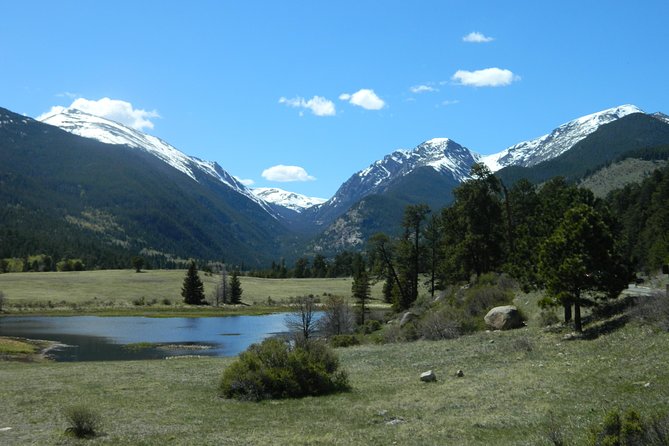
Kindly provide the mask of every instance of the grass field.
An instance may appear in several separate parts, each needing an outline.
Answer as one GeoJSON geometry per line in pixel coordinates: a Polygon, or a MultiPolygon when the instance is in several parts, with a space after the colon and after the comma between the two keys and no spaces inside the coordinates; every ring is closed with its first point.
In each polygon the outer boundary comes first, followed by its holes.
{"type": "Polygon", "coordinates": [[[352,392],[324,397],[254,403],[223,400],[215,395],[220,374],[233,359],[199,358],[127,362],[59,363],[0,362],[0,401],[4,402],[0,417],[0,428],[12,427],[0,433],[0,445],[43,444],[80,444],[62,435],[67,426],[62,415],[63,408],[83,402],[101,415],[103,435],[85,444],[146,445],[260,445],[410,445],[548,445],[547,432],[561,425],[568,444],[583,444],[590,426],[600,421],[608,409],[634,407],[644,415],[669,412],[668,334],[632,323],[617,331],[593,340],[561,341],[561,335],[530,328],[507,332],[481,333],[449,341],[363,346],[338,350],[343,367],[349,372],[352,392]],[[432,368],[439,378],[436,383],[420,383],[419,373],[432,368]],[[461,379],[453,376],[459,368],[465,373],[461,379]]]}
{"type": "MultiPolygon", "coordinates": [[[[159,307],[165,298],[173,304],[181,303],[183,299],[180,294],[185,272],[181,270],[155,270],[136,273],[132,270],[105,270],[101,271],[30,273],[16,273],[0,274],[0,289],[5,295],[6,303],[9,308],[36,307],[46,311],[50,307],[59,307],[63,304],[77,305],[80,310],[114,307],[110,310],[117,310],[121,307],[133,307],[133,301],[143,298],[145,302],[155,301],[159,307]]],[[[310,295],[322,298],[326,294],[350,296],[352,279],[348,278],[318,279],[265,279],[249,277],[240,277],[243,291],[242,299],[244,303],[256,306],[268,306],[268,296],[275,305],[284,305],[292,298],[310,295]]],[[[204,275],[201,271],[200,276],[203,281],[207,298],[212,298],[219,276],[204,275]]],[[[382,283],[374,285],[371,297],[380,298],[382,283]]],[[[184,311],[184,308],[152,308],[155,312],[184,311]]],[[[197,313],[203,313],[207,310],[192,309],[197,313]]],[[[137,307],[132,311],[140,311],[137,307]]]]}

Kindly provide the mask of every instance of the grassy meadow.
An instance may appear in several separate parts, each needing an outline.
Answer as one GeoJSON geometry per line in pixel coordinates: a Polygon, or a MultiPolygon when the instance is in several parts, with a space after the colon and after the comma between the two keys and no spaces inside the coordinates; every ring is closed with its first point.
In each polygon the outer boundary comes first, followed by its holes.
{"type": "MultiPolygon", "coordinates": [[[[220,310],[190,308],[182,305],[181,289],[186,270],[148,270],[137,273],[133,270],[102,270],[97,271],[29,273],[14,273],[0,274],[0,289],[4,294],[7,308],[13,312],[18,311],[57,312],[74,308],[79,311],[103,312],[128,311],[135,313],[165,313],[191,311],[196,314],[220,313],[220,310]],[[166,299],[171,305],[163,305],[166,299]],[[143,305],[134,304],[141,301],[143,305]]],[[[227,310],[251,313],[255,310],[270,311],[272,306],[286,306],[292,298],[309,295],[320,297],[329,294],[347,297],[351,295],[352,278],[312,279],[268,279],[249,277],[240,277],[243,292],[242,299],[243,303],[259,308],[240,308],[227,310]]],[[[217,275],[207,275],[200,271],[207,299],[212,299],[217,284],[220,279],[217,275]]],[[[372,297],[380,300],[382,283],[378,283],[372,287],[372,297]]]]}
{"type": "Polygon", "coordinates": [[[600,421],[608,409],[634,407],[646,416],[669,411],[669,352],[666,348],[669,334],[633,323],[593,340],[563,341],[561,334],[547,333],[533,327],[507,332],[483,332],[454,340],[361,346],[337,350],[343,367],[348,371],[352,387],[351,392],[323,397],[253,403],[220,399],[215,393],[220,375],[233,358],[191,358],[145,361],[69,363],[36,363],[0,362],[0,397],[4,409],[0,414],[0,428],[12,427],[0,433],[0,443],[8,445],[41,444],[83,444],[63,435],[67,425],[61,412],[71,405],[83,403],[101,415],[103,436],[88,440],[85,444],[146,445],[258,445],[390,445],[394,444],[441,445],[549,445],[548,432],[562,431],[567,444],[583,444],[589,428],[600,421]],[[420,383],[418,374],[432,368],[439,379],[434,383],[420,383]],[[459,379],[454,373],[461,368],[465,375],[459,379]]]}
{"type": "MultiPolygon", "coordinates": [[[[669,332],[636,319],[617,316],[586,326],[587,337],[566,341],[566,331],[544,331],[539,325],[538,294],[516,294],[515,304],[529,317],[527,328],[501,332],[480,332],[451,340],[363,345],[336,350],[352,387],[349,392],[334,395],[253,403],[222,399],[217,396],[218,379],[235,358],[188,357],[160,360],[60,363],[30,358],[40,345],[11,338],[0,338],[0,360],[0,379],[0,445],[57,445],[80,444],[148,445],[501,445],[551,445],[550,437],[562,436],[565,445],[584,445],[592,427],[598,425],[609,410],[635,408],[644,417],[669,414],[669,332]],[[65,409],[82,403],[101,416],[101,435],[87,440],[76,440],[64,434],[68,425],[64,415],[65,409]],[[420,382],[419,374],[432,369],[438,378],[433,384],[420,382]]],[[[44,300],[52,287],[58,298],[84,303],[91,298],[89,292],[117,287],[119,292],[95,296],[125,303],[152,290],[157,297],[181,283],[183,272],[94,271],[85,273],[0,275],[0,287],[11,301],[24,289],[25,299],[44,300]],[[42,291],[31,291],[30,283],[42,291]]],[[[348,279],[314,279],[309,290],[309,279],[279,281],[242,278],[242,286],[260,303],[270,295],[278,300],[306,294],[345,293],[351,287],[348,279]]],[[[205,277],[207,287],[213,286],[215,278],[205,277]]]]}

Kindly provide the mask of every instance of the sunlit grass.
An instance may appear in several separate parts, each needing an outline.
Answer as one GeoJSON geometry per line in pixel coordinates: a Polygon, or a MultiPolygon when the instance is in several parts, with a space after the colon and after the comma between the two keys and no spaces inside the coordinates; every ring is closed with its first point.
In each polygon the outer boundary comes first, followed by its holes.
{"type": "Polygon", "coordinates": [[[0,437],[7,444],[56,444],[64,441],[65,424],[57,415],[73,402],[84,401],[102,417],[105,436],[90,440],[90,444],[152,445],[173,444],[335,444],[358,445],[393,444],[524,445],[547,444],[547,432],[557,422],[570,444],[583,444],[589,426],[600,421],[608,409],[634,407],[644,415],[669,411],[668,334],[632,323],[616,331],[593,340],[563,341],[560,334],[548,333],[532,327],[509,332],[481,333],[449,341],[380,345],[366,345],[338,350],[343,368],[348,371],[352,388],[351,392],[315,398],[247,403],[217,398],[216,389],[223,370],[234,358],[198,358],[123,362],[0,364],[0,397],[4,408],[1,425],[13,428],[0,437]],[[437,383],[421,383],[418,374],[431,368],[438,377],[437,383]],[[458,369],[465,373],[460,379],[454,375],[458,369]]]}
{"type": "MultiPolygon", "coordinates": [[[[54,314],[67,314],[74,311],[109,315],[124,314],[199,316],[227,314],[257,314],[285,310],[294,298],[310,295],[323,300],[328,295],[350,297],[352,278],[315,279],[266,279],[241,276],[243,307],[228,307],[224,310],[209,308],[198,308],[183,305],[183,299],[180,294],[185,272],[181,270],[153,270],[137,273],[132,270],[106,270],[99,271],[0,274],[0,288],[6,299],[5,307],[9,312],[26,311],[54,314]]],[[[212,301],[220,277],[200,272],[207,298],[212,301]]],[[[382,283],[377,283],[372,290],[372,296],[380,302],[382,283]]]]}

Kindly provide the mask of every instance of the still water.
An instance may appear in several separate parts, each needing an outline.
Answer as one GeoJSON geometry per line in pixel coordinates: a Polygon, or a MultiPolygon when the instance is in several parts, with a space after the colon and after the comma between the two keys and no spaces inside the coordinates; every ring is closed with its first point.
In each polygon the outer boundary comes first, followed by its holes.
{"type": "Polygon", "coordinates": [[[187,318],[106,317],[88,316],[56,317],[0,317],[0,336],[13,336],[56,341],[64,345],[49,352],[49,356],[58,361],[76,361],[154,359],[183,355],[234,356],[245,350],[250,345],[270,336],[286,332],[286,314],[270,314],[272,315],[187,318]],[[156,345],[136,347],[135,343],[151,343],[156,345]]]}

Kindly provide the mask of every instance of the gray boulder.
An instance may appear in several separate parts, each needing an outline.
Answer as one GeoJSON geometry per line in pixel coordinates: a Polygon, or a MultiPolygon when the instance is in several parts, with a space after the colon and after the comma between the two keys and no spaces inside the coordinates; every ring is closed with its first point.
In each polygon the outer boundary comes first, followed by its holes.
{"type": "Polygon", "coordinates": [[[492,308],[485,316],[484,321],[488,326],[495,330],[505,330],[519,328],[523,326],[523,320],[521,314],[515,306],[500,306],[492,308]]]}

